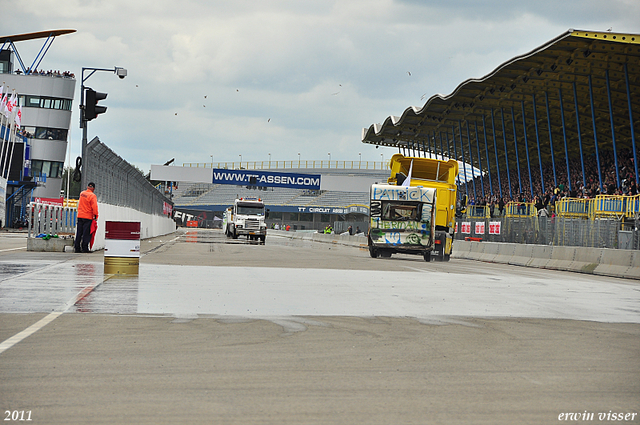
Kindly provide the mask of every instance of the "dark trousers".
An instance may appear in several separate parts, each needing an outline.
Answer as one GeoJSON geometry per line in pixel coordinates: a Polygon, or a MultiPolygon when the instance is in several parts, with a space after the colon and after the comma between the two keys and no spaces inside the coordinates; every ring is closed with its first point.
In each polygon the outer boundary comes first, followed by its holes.
{"type": "Polygon", "coordinates": [[[76,237],[74,243],[74,247],[76,252],[89,252],[89,245],[91,238],[91,225],[93,220],[89,219],[79,218],[77,220],[77,230],[76,237]]]}

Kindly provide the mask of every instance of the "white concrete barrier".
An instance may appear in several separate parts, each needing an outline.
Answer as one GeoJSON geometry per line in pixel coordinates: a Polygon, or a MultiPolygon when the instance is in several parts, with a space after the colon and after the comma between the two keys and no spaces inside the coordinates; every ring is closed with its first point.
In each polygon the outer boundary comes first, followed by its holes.
{"type": "MultiPolygon", "coordinates": [[[[571,247],[506,243],[482,242],[455,240],[452,254],[452,258],[461,258],[481,261],[560,270],[627,278],[640,279],[640,251],[597,248],[571,247]]],[[[278,230],[268,230],[268,235],[324,243],[328,243],[367,248],[367,236],[342,236],[335,234],[325,234],[305,232],[290,232],[278,230]]]]}
{"type": "Polygon", "coordinates": [[[508,264],[515,265],[524,266],[528,266],[531,261],[533,252],[532,245],[519,244],[515,244],[514,253],[510,260],[508,264]]]}
{"type": "Polygon", "coordinates": [[[603,249],[602,254],[601,261],[594,270],[594,274],[610,276],[629,277],[640,279],[640,268],[633,266],[640,260],[639,251],[607,249],[603,249]]]}
{"type": "Polygon", "coordinates": [[[482,261],[552,269],[627,278],[640,279],[640,252],[632,250],[622,250],[601,248],[570,247],[538,245],[530,245],[507,243],[478,242],[455,240],[452,258],[478,259],[482,261]]]}
{"type": "Polygon", "coordinates": [[[602,255],[602,249],[592,248],[579,247],[575,247],[575,254],[574,261],[570,264],[569,269],[573,271],[588,273],[592,273],[600,262],[602,255]]]}
{"type": "Polygon", "coordinates": [[[555,246],[557,247],[553,247],[552,257],[547,263],[545,267],[547,268],[561,270],[571,270],[570,267],[574,261],[575,257],[575,247],[555,246]]]}
{"type": "Polygon", "coordinates": [[[140,234],[141,239],[145,239],[175,232],[176,228],[175,222],[169,217],[143,213],[129,208],[100,203],[98,203],[99,216],[97,232],[92,250],[99,250],[104,248],[105,244],[105,231],[106,221],[137,221],[141,223],[140,234]]]}
{"type": "MultiPolygon", "coordinates": [[[[486,243],[482,245],[483,250],[481,255],[480,255],[477,260],[489,262],[494,262],[496,256],[499,255],[500,244],[486,244],[486,243]]],[[[454,242],[454,249],[458,248],[457,244],[458,243],[454,242]]]]}
{"type": "Polygon", "coordinates": [[[553,255],[553,251],[554,247],[547,245],[532,245],[531,259],[528,266],[533,267],[546,268],[553,255]]]}

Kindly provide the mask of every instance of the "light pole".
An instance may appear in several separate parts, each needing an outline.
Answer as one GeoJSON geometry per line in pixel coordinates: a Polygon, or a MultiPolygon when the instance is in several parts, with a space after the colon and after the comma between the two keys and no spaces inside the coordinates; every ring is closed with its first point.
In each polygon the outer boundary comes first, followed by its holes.
{"type": "Polygon", "coordinates": [[[296,154],[298,155],[299,161],[298,167],[299,169],[301,164],[300,157],[300,153],[296,154]]]}
{"type": "Polygon", "coordinates": [[[268,153],[269,159],[269,170],[271,167],[271,153],[268,153]]]}
{"type": "Polygon", "coordinates": [[[239,169],[242,169],[242,155],[240,154],[239,153],[240,163],[239,169]]]}
{"type": "MultiPolygon", "coordinates": [[[[82,161],[81,168],[82,166],[81,179],[81,190],[85,189],[87,184],[86,173],[86,158],[87,136],[87,120],[85,116],[85,87],[84,83],[97,71],[101,71],[112,72],[117,75],[120,79],[124,79],[127,75],[127,71],[125,68],[117,67],[110,69],[83,67],[81,75],[80,114],[80,126],[83,130],[81,151],[82,161]],[[91,71],[86,77],[85,76],[85,71],[91,71]]],[[[106,94],[104,94],[104,98],[106,98],[106,94]]],[[[106,107],[103,107],[105,111],[106,111],[106,107]]]]}
{"type": "Polygon", "coordinates": [[[213,170],[213,155],[210,155],[211,159],[211,167],[213,170]]]}

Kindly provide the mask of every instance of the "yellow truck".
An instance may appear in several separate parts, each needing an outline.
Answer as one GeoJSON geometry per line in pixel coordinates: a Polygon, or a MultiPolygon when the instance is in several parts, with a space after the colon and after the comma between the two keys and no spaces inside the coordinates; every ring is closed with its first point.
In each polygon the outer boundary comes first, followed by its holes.
{"type": "Polygon", "coordinates": [[[368,244],[371,257],[390,257],[393,253],[422,254],[426,262],[432,258],[448,262],[452,251],[455,226],[458,162],[454,160],[448,161],[416,157],[406,157],[400,154],[394,154],[390,162],[391,175],[385,184],[373,184],[370,190],[370,223],[368,235],[368,244]]]}

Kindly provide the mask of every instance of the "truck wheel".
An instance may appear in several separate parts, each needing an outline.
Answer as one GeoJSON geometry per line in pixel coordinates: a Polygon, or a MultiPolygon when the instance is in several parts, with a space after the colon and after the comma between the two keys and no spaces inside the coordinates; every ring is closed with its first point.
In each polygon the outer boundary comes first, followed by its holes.
{"type": "Polygon", "coordinates": [[[430,262],[431,260],[431,253],[432,252],[428,251],[423,254],[423,257],[426,262],[430,262]]]}
{"type": "Polygon", "coordinates": [[[443,261],[448,262],[450,259],[450,254],[445,254],[443,257],[443,261]]]}
{"type": "Polygon", "coordinates": [[[236,230],[234,226],[233,232],[232,235],[233,240],[234,239],[238,239],[238,235],[236,230]]]}
{"type": "Polygon", "coordinates": [[[262,244],[265,244],[266,239],[266,235],[262,235],[261,237],[260,235],[260,240],[262,244]]]}
{"type": "Polygon", "coordinates": [[[380,257],[385,258],[390,258],[392,255],[393,254],[389,251],[388,251],[385,250],[380,252],[380,257]]]}
{"type": "Polygon", "coordinates": [[[378,253],[376,249],[372,246],[369,246],[369,251],[370,257],[375,258],[379,257],[378,256],[378,253]]]}

